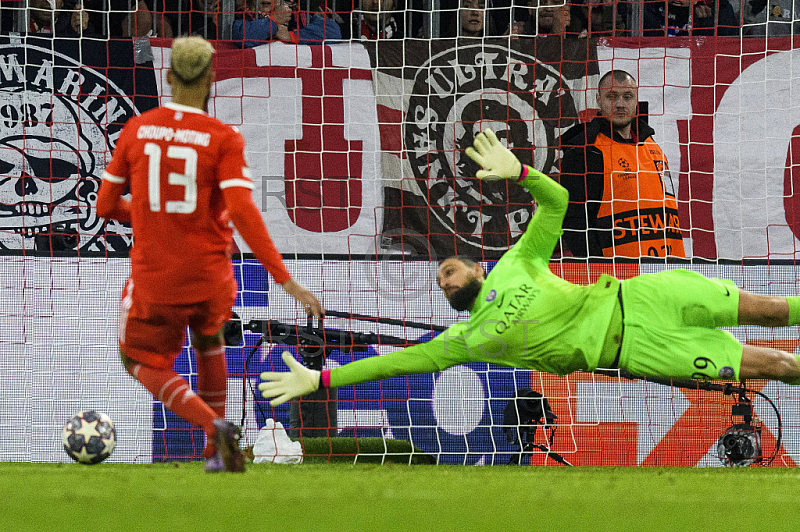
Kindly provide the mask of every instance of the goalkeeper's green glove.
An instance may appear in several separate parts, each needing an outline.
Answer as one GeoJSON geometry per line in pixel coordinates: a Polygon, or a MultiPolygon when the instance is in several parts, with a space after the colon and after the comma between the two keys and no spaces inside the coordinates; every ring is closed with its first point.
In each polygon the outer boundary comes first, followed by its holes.
{"type": "Polygon", "coordinates": [[[319,389],[320,379],[320,371],[308,369],[298,362],[288,351],[283,351],[282,358],[290,369],[290,372],[263,372],[260,376],[263,382],[258,386],[264,398],[274,398],[269,402],[273,406],[277,406],[291,399],[307,395],[319,389]]]}
{"type": "Polygon", "coordinates": [[[478,134],[474,140],[473,147],[469,147],[464,151],[469,157],[483,168],[477,172],[476,177],[483,180],[518,179],[522,173],[523,167],[515,155],[500,142],[493,131],[487,128],[484,132],[478,134]]]}

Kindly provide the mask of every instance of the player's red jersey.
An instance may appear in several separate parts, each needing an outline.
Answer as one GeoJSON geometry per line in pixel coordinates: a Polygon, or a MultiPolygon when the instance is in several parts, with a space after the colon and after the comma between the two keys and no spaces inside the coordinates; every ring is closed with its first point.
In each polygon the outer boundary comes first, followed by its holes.
{"type": "Polygon", "coordinates": [[[232,232],[222,190],[228,187],[254,188],[244,157],[244,140],[239,132],[196,108],[171,103],[129,120],[121,134],[112,159],[105,172],[104,179],[114,183],[130,183],[131,201],[131,222],[135,240],[130,255],[132,266],[131,278],[136,288],[137,296],[148,301],[163,303],[192,303],[209,299],[216,290],[228,288],[235,282],[230,258],[233,246],[232,232]]]}

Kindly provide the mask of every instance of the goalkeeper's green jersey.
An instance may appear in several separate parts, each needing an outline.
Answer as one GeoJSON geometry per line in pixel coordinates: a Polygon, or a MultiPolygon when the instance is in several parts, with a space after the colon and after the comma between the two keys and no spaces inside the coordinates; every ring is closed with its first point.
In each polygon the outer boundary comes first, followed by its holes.
{"type": "Polygon", "coordinates": [[[487,362],[510,367],[538,370],[563,375],[579,370],[592,371],[596,369],[617,301],[619,280],[603,274],[594,285],[580,286],[567,282],[549,271],[549,260],[562,231],[561,226],[568,203],[568,191],[547,176],[532,169],[531,173],[522,183],[537,201],[537,209],[524,235],[497,263],[486,278],[470,312],[470,319],[452,326],[431,341],[384,355],[360,360],[332,369],[330,375],[330,386],[334,387],[403,375],[441,371],[451,366],[473,362],[487,362]]]}

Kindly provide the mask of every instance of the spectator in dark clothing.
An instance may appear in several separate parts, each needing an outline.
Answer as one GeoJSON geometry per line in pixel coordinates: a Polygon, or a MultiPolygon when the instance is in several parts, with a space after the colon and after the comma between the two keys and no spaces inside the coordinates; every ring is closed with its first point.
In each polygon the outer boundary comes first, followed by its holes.
{"type": "Polygon", "coordinates": [[[612,0],[578,0],[572,9],[573,21],[583,31],[587,37],[608,37],[616,35],[620,36],[629,35],[628,26],[628,13],[629,3],[612,0]]]}
{"type": "Polygon", "coordinates": [[[9,4],[8,2],[0,1],[0,33],[5,34],[14,31],[14,16],[16,9],[14,8],[15,4],[9,4]]]}
{"type": "Polygon", "coordinates": [[[800,3],[792,0],[743,0],[742,5],[743,35],[758,37],[796,35],[800,34],[800,3]]]}
{"type": "Polygon", "coordinates": [[[741,26],[732,6],[728,0],[719,0],[717,14],[714,10],[715,0],[668,0],[670,1],[645,2],[643,9],[643,36],[662,36],[739,35],[741,30],[741,26]]]}
{"type": "Polygon", "coordinates": [[[29,0],[29,33],[50,34],[61,37],[77,37],[94,34],[94,29],[90,26],[88,13],[82,7],[80,3],[65,4],[64,0],[54,0],[52,6],[49,0],[29,0]]]}
{"type": "Polygon", "coordinates": [[[450,18],[447,28],[442,31],[441,36],[450,38],[455,37],[463,37],[474,38],[487,37],[497,35],[492,18],[487,16],[485,0],[461,0],[456,16],[450,18]]]}
{"type": "Polygon", "coordinates": [[[527,21],[516,22],[510,29],[511,35],[525,35],[529,36],[544,35],[555,35],[576,34],[580,32],[571,29],[571,12],[570,7],[565,0],[528,0],[528,17],[527,21]]]}
{"type": "Polygon", "coordinates": [[[162,13],[152,1],[150,6],[145,0],[110,0],[110,13],[108,19],[108,32],[111,37],[132,37],[155,36],[167,38],[172,38],[174,34],[169,18],[162,13]]]}
{"type": "Polygon", "coordinates": [[[180,30],[183,35],[196,35],[204,38],[213,40],[223,38],[219,32],[218,25],[220,17],[219,0],[191,0],[191,10],[181,14],[181,19],[180,30]]]}
{"type": "Polygon", "coordinates": [[[357,40],[400,39],[404,38],[402,18],[394,15],[398,9],[397,0],[361,0],[361,9],[353,11],[350,16],[350,21],[342,24],[342,38],[346,40],[352,39],[357,40]]]}

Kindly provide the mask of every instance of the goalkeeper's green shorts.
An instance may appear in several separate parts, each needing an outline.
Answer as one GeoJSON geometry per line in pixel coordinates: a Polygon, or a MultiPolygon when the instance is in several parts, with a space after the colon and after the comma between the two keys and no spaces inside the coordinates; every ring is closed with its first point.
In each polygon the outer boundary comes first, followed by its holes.
{"type": "Polygon", "coordinates": [[[621,282],[624,330],[619,366],[634,375],[679,379],[711,379],[738,380],[742,356],[742,346],[730,333],[715,328],[738,326],[739,289],[732,281],[707,278],[695,272],[686,270],[673,270],[652,274],[646,274],[621,282]]]}

